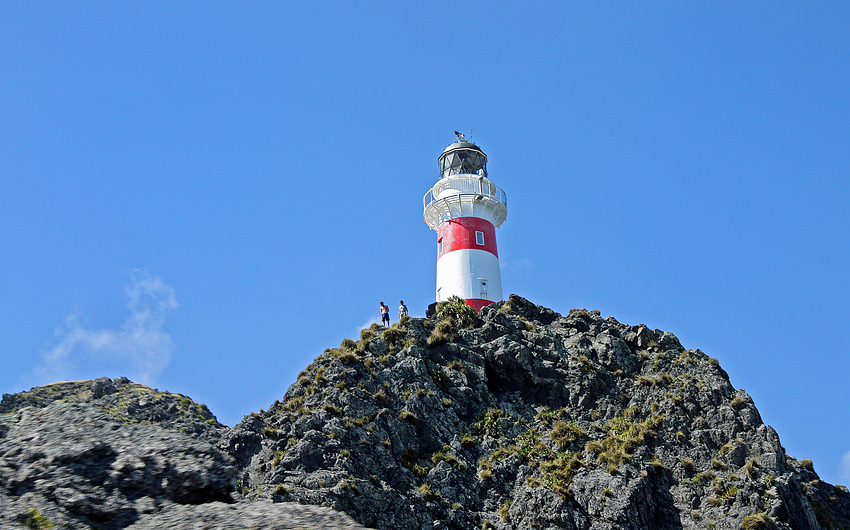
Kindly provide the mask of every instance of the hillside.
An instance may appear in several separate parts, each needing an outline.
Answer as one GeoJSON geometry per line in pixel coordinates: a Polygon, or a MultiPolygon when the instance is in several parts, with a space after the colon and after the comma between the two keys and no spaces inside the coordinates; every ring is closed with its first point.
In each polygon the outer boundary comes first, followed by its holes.
{"type": "Polygon", "coordinates": [[[566,317],[512,295],[508,301],[484,308],[476,318],[444,306],[440,318],[408,319],[388,329],[375,326],[317,357],[280,400],[227,430],[207,410],[184,396],[153,391],[124,380],[64,383],[2,398],[0,419],[0,520],[38,528],[34,514],[68,528],[192,528],[193,521],[223,528],[242,517],[244,528],[300,528],[304,522],[279,523],[291,513],[319,506],[335,510],[307,514],[323,528],[357,528],[352,518],[367,527],[385,529],[631,529],[850,528],[850,496],[845,488],[820,481],[810,461],[798,462],[785,454],[776,431],[763,423],[749,395],[733,387],[717,361],[696,350],[685,350],[671,333],[623,324],[590,311],[573,309],[566,317]]]}

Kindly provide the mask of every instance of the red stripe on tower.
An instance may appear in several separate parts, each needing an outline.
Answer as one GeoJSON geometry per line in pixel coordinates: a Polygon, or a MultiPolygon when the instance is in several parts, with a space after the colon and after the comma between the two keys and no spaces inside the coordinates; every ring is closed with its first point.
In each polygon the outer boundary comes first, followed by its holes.
{"type": "Polygon", "coordinates": [[[472,298],[474,299],[465,299],[466,304],[470,306],[478,313],[484,306],[494,303],[494,301],[483,299],[472,298]]]}
{"type": "Polygon", "coordinates": [[[498,257],[495,233],[495,226],[490,221],[475,217],[462,217],[442,223],[437,229],[438,241],[442,241],[442,245],[438,245],[438,259],[448,252],[464,249],[477,249],[489,252],[498,257]]]}

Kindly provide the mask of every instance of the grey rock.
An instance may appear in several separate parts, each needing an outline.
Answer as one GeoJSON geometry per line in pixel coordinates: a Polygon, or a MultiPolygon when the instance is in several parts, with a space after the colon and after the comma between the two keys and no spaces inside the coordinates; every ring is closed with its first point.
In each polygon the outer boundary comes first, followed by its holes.
{"type": "Polygon", "coordinates": [[[15,394],[4,394],[0,403],[0,414],[8,414],[25,407],[41,408],[58,401],[69,403],[87,403],[122,423],[153,424],[183,432],[197,438],[216,443],[226,430],[204,404],[196,403],[185,395],[159,391],[131,381],[125,377],[117,378],[113,381],[105,377],[89,381],[65,381],[34,388],[29,391],[15,394]]]}
{"type": "Polygon", "coordinates": [[[156,391],[123,378],[59,383],[4,396],[0,404],[0,528],[67,528],[71,529],[236,528],[523,529],[739,529],[757,519],[777,529],[850,528],[850,493],[819,480],[812,463],[787,457],[775,430],[764,424],[750,395],[734,388],[719,363],[698,350],[686,350],[672,333],[623,324],[594,310],[574,309],[564,316],[513,295],[507,301],[485,307],[468,329],[457,329],[455,322],[410,318],[388,329],[375,326],[319,356],[266,412],[250,414],[230,430],[219,424],[207,409],[183,395],[156,391]]]}
{"type": "Polygon", "coordinates": [[[11,506],[1,517],[19,522],[33,508],[53,522],[69,528],[123,528],[160,503],[197,504],[215,501],[233,502],[231,495],[237,481],[232,459],[209,444],[179,432],[150,425],[124,425],[88,404],[55,402],[41,408],[26,407],[16,412],[5,437],[0,440],[0,483],[11,506]]]}
{"type": "Polygon", "coordinates": [[[562,528],[566,529],[741,528],[746,517],[762,514],[771,518],[776,528],[819,528],[829,516],[839,525],[848,523],[846,496],[806,497],[798,492],[805,485],[822,496],[830,492],[815,477],[804,477],[789,461],[774,430],[764,425],[749,395],[733,388],[718,363],[698,350],[686,350],[672,333],[627,325],[580,308],[565,317],[512,295],[508,301],[483,308],[473,328],[460,330],[435,320],[411,319],[388,330],[378,327],[316,358],[281,400],[263,414],[248,417],[223,439],[239,440],[240,483],[248,499],[291,500],[343,510],[365,525],[378,528],[562,528]]]}
{"type": "Polygon", "coordinates": [[[228,504],[214,502],[202,505],[169,505],[158,513],[141,519],[128,527],[127,530],[196,529],[237,530],[305,530],[309,529],[346,530],[360,530],[365,528],[348,516],[327,508],[293,503],[272,504],[263,502],[228,504]]]}

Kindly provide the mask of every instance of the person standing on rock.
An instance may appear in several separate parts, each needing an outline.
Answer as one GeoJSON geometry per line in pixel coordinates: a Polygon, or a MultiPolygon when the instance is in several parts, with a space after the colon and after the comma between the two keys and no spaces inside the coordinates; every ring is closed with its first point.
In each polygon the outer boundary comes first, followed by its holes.
{"type": "Polygon", "coordinates": [[[404,317],[408,316],[408,309],[404,303],[403,300],[400,300],[399,313],[398,311],[399,320],[404,317]]]}
{"type": "Polygon", "coordinates": [[[382,321],[382,324],[389,328],[389,324],[390,326],[389,309],[382,300],[380,303],[380,309],[382,321]]]}

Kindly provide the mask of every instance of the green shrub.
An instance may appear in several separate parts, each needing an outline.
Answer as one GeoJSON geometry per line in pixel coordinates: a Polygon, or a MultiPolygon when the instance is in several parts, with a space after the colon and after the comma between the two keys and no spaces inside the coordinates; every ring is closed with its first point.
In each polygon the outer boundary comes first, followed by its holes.
{"type": "Polygon", "coordinates": [[[323,410],[329,413],[330,414],[337,416],[341,416],[342,414],[342,410],[338,407],[335,405],[331,403],[327,403],[323,406],[323,410]]]}
{"type": "Polygon", "coordinates": [[[563,421],[556,421],[553,425],[552,430],[549,435],[552,440],[556,442],[560,450],[564,451],[577,439],[586,435],[586,434],[575,422],[569,423],[569,424],[563,421]]]}
{"type": "Polygon", "coordinates": [[[448,342],[449,338],[446,334],[435,329],[427,339],[426,344],[428,347],[432,347],[440,345],[448,342]]]}
{"type": "Polygon", "coordinates": [[[757,461],[752,457],[744,466],[744,470],[748,477],[752,480],[756,478],[757,473],[756,469],[758,465],[757,461]]]}
{"type": "Polygon", "coordinates": [[[752,530],[764,528],[769,528],[775,525],[772,518],[765,513],[758,513],[751,515],[745,517],[742,523],[742,528],[745,530],[752,530]]]}
{"type": "Polygon", "coordinates": [[[649,439],[655,437],[655,430],[663,419],[663,415],[656,415],[642,422],[635,422],[624,416],[614,418],[604,427],[609,435],[596,443],[587,443],[586,449],[597,454],[597,459],[600,463],[607,464],[610,472],[612,467],[628,462],[631,457],[631,451],[649,439]]]}
{"type": "Polygon", "coordinates": [[[506,501],[500,508],[498,513],[503,522],[510,522],[510,517],[509,510],[511,505],[511,501],[506,501]]]}
{"type": "Polygon", "coordinates": [[[466,373],[465,368],[462,362],[458,360],[451,360],[447,365],[448,368],[454,370],[458,371],[462,373],[466,373]]]}
{"type": "Polygon", "coordinates": [[[445,373],[442,370],[438,369],[430,372],[430,374],[436,386],[440,388],[445,390],[449,385],[449,380],[445,373]]]}
{"type": "Polygon", "coordinates": [[[581,363],[582,367],[585,371],[592,372],[590,373],[596,372],[596,370],[591,363],[588,357],[581,353],[578,357],[579,362],[581,363]]]}
{"type": "Polygon", "coordinates": [[[492,435],[496,433],[499,429],[499,420],[502,418],[509,418],[510,415],[498,409],[493,409],[489,409],[481,416],[479,421],[472,425],[472,429],[481,433],[486,433],[492,435]]]}
{"type": "Polygon", "coordinates": [[[30,507],[26,522],[27,529],[36,530],[50,530],[54,528],[53,522],[51,522],[34,508],[30,507]]]}
{"type": "Polygon", "coordinates": [[[713,480],[715,476],[713,472],[709,470],[710,471],[705,471],[697,473],[690,481],[700,484],[705,484],[713,480]]]}
{"type": "Polygon", "coordinates": [[[476,321],[477,317],[475,310],[470,306],[461,298],[457,296],[451,296],[448,300],[438,303],[436,309],[436,315],[441,320],[450,322],[455,326],[459,328],[469,327],[476,321]]]}
{"type": "Polygon", "coordinates": [[[746,399],[740,396],[737,396],[731,400],[730,405],[733,408],[739,408],[743,406],[747,403],[746,399]]]}
{"type": "Polygon", "coordinates": [[[399,414],[399,419],[413,425],[417,424],[417,418],[414,413],[408,410],[402,410],[399,414]]]}
{"type": "Polygon", "coordinates": [[[669,373],[663,373],[656,377],[643,376],[639,376],[637,380],[640,385],[645,386],[660,386],[671,383],[673,379],[669,373]]]}
{"type": "Polygon", "coordinates": [[[347,351],[339,355],[338,359],[345,364],[352,365],[359,362],[359,358],[354,352],[347,351]]]}
{"type": "Polygon", "coordinates": [[[442,498],[439,492],[434,492],[431,487],[428,483],[423,483],[422,485],[415,489],[415,492],[426,501],[434,501],[438,500],[442,498]]]}
{"type": "Polygon", "coordinates": [[[725,463],[717,459],[712,459],[711,464],[713,469],[718,470],[723,470],[727,469],[728,465],[725,463]]]}
{"type": "Polygon", "coordinates": [[[570,487],[575,471],[585,465],[580,459],[580,453],[560,453],[554,460],[542,462],[540,468],[543,474],[539,479],[531,478],[526,482],[532,487],[546,487],[566,500],[572,496],[570,487]]]}
{"type": "Polygon", "coordinates": [[[446,462],[454,468],[463,471],[466,467],[466,463],[459,459],[451,451],[451,447],[448,445],[444,445],[441,450],[434,453],[431,457],[432,463],[436,465],[444,461],[446,462]]]}
{"type": "Polygon", "coordinates": [[[680,355],[673,363],[674,366],[677,366],[682,363],[688,361],[689,353],[691,353],[687,350],[683,350],[680,355]]]}
{"type": "Polygon", "coordinates": [[[661,471],[666,468],[665,467],[663,463],[660,459],[657,454],[653,454],[652,456],[651,465],[652,465],[654,470],[657,471],[661,471]]]}
{"type": "Polygon", "coordinates": [[[720,496],[723,501],[727,504],[732,504],[734,501],[738,491],[738,488],[735,486],[731,486],[725,490],[720,496]]]}
{"type": "Polygon", "coordinates": [[[382,339],[388,343],[394,342],[399,339],[403,338],[405,336],[405,332],[397,327],[392,327],[385,330],[382,334],[382,339]]]}
{"type": "Polygon", "coordinates": [[[596,310],[592,311],[592,312],[582,308],[572,308],[568,313],[568,317],[576,318],[580,318],[588,320],[592,320],[594,314],[598,316],[600,315],[600,311],[596,310]]]}
{"type": "Polygon", "coordinates": [[[480,459],[478,463],[478,474],[479,480],[483,481],[492,479],[493,470],[493,466],[489,459],[485,457],[480,459]]]}

